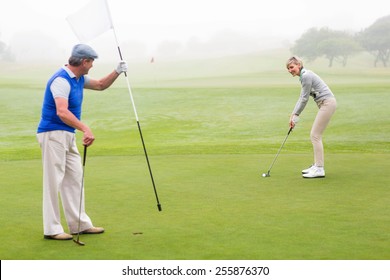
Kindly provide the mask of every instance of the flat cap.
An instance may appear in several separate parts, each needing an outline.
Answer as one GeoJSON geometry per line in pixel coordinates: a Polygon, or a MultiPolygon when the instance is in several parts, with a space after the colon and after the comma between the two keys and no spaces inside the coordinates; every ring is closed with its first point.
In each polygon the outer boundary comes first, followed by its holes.
{"type": "Polygon", "coordinates": [[[73,57],[82,58],[98,59],[98,54],[89,46],[84,44],[78,44],[73,47],[71,56],[73,57]]]}

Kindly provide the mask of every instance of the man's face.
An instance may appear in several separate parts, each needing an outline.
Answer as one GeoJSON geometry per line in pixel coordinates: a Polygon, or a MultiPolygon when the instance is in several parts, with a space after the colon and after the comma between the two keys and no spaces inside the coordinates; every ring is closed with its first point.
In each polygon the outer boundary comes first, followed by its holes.
{"type": "Polygon", "coordinates": [[[83,73],[84,71],[84,75],[88,74],[89,70],[93,67],[93,64],[94,60],[92,59],[83,59],[82,65],[84,70],[83,73]]]}
{"type": "Polygon", "coordinates": [[[287,66],[287,68],[288,72],[293,76],[299,76],[300,74],[300,64],[299,64],[292,63],[287,66]]]}

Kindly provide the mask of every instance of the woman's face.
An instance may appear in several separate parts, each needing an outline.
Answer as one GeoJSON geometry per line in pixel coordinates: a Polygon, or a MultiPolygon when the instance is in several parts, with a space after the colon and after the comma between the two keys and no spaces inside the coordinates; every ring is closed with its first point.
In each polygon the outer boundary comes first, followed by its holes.
{"type": "Polygon", "coordinates": [[[301,68],[300,64],[299,64],[292,63],[287,66],[287,68],[288,72],[293,76],[299,76],[300,74],[300,68],[301,68]]]}

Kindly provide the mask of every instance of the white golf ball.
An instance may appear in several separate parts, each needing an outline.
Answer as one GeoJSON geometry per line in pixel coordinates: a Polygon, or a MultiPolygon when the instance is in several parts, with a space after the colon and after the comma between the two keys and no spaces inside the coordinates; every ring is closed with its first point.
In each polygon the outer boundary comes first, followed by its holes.
{"type": "Polygon", "coordinates": [[[261,175],[264,177],[266,177],[266,174],[264,173],[261,175]]]}

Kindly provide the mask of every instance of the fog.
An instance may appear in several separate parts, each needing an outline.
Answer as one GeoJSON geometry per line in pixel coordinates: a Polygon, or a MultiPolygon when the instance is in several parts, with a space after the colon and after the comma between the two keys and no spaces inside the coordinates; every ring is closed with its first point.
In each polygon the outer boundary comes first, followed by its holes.
{"type": "MultiPolygon", "coordinates": [[[[124,53],[125,59],[131,60],[156,59],[200,58],[255,52],[271,48],[288,48],[308,29],[314,27],[324,27],[353,32],[357,32],[371,25],[376,19],[390,14],[390,0],[376,0],[355,2],[335,0],[322,1],[308,0],[297,0],[293,1],[281,0],[265,1],[253,0],[164,0],[107,0],[109,5],[118,41],[124,53]]],[[[0,40],[10,47],[16,62],[33,61],[54,61],[67,59],[74,44],[79,43],[77,39],[65,18],[71,14],[76,12],[82,7],[91,2],[91,0],[74,0],[60,1],[38,0],[32,1],[24,0],[0,1],[0,40]]],[[[111,29],[88,43],[99,52],[101,61],[117,60],[116,40],[111,29]]]]}

